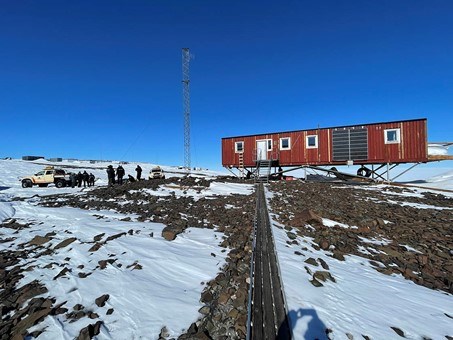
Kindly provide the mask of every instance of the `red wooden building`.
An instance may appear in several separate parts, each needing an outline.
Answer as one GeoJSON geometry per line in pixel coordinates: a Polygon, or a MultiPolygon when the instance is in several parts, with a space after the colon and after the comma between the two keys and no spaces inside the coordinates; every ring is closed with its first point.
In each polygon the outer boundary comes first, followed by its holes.
{"type": "Polygon", "coordinates": [[[410,120],[312,129],[222,138],[222,166],[229,168],[235,168],[239,169],[256,167],[257,161],[268,160],[272,166],[284,167],[309,165],[314,166],[343,165],[355,164],[360,165],[374,165],[412,163],[424,163],[434,159],[428,155],[427,124],[427,119],[410,120]]]}

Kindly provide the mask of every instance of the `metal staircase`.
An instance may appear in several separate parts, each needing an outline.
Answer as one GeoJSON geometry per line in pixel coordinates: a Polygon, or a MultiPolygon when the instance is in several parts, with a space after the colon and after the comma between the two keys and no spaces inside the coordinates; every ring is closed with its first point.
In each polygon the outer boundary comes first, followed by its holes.
{"type": "Polygon", "coordinates": [[[270,160],[257,160],[256,163],[255,179],[255,183],[267,183],[269,182],[269,178],[271,171],[271,165],[272,161],[270,160]]]}

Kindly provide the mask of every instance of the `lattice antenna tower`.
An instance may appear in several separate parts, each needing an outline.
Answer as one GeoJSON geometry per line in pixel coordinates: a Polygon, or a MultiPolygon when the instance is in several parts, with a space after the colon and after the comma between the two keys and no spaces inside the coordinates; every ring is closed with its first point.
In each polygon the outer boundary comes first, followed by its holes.
{"type": "Polygon", "coordinates": [[[182,81],[183,87],[183,100],[184,122],[184,167],[190,171],[191,166],[190,143],[190,80],[189,76],[190,56],[189,48],[182,48],[182,69],[183,77],[182,81]]]}

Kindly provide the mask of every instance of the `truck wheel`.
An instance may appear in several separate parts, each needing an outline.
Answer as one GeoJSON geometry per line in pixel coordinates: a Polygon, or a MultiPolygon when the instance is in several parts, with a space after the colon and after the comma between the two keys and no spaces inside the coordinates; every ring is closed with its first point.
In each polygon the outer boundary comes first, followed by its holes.
{"type": "Polygon", "coordinates": [[[61,180],[60,180],[56,182],[55,185],[57,188],[63,188],[65,186],[65,182],[61,180]]]}
{"type": "Polygon", "coordinates": [[[31,180],[26,179],[28,180],[23,180],[22,183],[22,187],[25,188],[32,187],[32,183],[31,180]]]}

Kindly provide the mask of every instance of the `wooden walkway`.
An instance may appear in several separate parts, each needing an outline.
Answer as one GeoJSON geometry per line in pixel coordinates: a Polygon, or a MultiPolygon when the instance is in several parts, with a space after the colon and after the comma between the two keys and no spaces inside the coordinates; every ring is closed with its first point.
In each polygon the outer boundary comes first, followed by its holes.
{"type": "Polygon", "coordinates": [[[251,283],[249,307],[249,315],[248,334],[247,339],[255,340],[274,339],[291,339],[291,333],[285,308],[284,295],[281,282],[274,243],[265,198],[263,184],[257,184],[257,200],[256,215],[254,235],[254,243],[253,256],[251,268],[251,283]]]}

